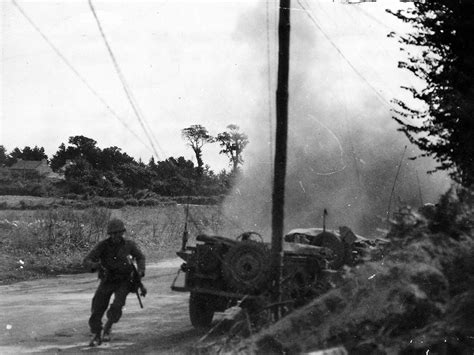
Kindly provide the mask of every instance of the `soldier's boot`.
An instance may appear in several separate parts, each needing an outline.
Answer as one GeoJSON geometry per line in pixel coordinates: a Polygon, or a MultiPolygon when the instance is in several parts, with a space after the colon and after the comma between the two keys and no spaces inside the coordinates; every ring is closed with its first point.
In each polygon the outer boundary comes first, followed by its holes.
{"type": "Polygon", "coordinates": [[[102,340],[100,332],[99,333],[93,334],[91,340],[89,344],[90,347],[93,347],[98,346],[102,344],[102,340]]]}
{"type": "Polygon", "coordinates": [[[111,337],[111,331],[112,325],[113,323],[109,320],[108,319],[103,329],[102,341],[106,342],[110,341],[111,337]]]}

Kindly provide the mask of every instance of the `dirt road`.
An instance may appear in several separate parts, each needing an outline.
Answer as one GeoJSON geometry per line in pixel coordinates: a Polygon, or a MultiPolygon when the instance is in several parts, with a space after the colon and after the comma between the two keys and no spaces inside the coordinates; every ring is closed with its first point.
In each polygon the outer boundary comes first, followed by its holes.
{"type": "Polygon", "coordinates": [[[148,265],[144,282],[149,292],[144,301],[144,309],[140,309],[138,302],[134,294],[130,294],[121,320],[114,328],[112,341],[97,348],[88,348],[89,332],[87,323],[90,312],[90,303],[98,282],[96,274],[69,275],[46,279],[22,282],[0,287],[0,354],[36,353],[132,353],[179,354],[184,353],[188,347],[196,342],[205,332],[196,330],[191,326],[188,315],[188,293],[171,292],[170,285],[181,262],[177,259],[148,265]]]}

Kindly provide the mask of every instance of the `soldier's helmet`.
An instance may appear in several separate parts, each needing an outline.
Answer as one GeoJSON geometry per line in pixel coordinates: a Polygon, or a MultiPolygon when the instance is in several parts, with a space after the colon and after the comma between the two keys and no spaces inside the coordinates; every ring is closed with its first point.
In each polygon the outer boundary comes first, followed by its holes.
{"type": "Polygon", "coordinates": [[[123,221],[119,219],[115,218],[109,221],[107,228],[107,234],[110,234],[118,232],[125,232],[125,226],[123,221]]]}

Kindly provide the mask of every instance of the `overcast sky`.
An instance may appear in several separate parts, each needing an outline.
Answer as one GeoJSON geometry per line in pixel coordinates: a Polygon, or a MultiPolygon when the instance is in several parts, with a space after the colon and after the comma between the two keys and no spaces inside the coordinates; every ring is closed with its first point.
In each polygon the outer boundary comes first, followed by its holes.
{"type": "MultiPolygon", "coordinates": [[[[117,61],[155,142],[160,161],[170,156],[184,156],[195,161],[192,150],[186,147],[179,130],[193,124],[202,124],[214,135],[225,130],[228,124],[235,123],[250,136],[247,158],[249,165],[262,150],[258,148],[272,141],[270,133],[274,126],[274,99],[277,50],[276,46],[277,14],[276,2],[252,1],[104,1],[94,0],[93,4],[117,61]]],[[[127,153],[146,162],[154,153],[146,136],[128,101],[87,1],[20,1],[16,2],[77,72],[90,88],[73,72],[10,1],[2,0],[0,142],[10,151],[16,147],[42,145],[50,157],[69,136],[82,135],[95,139],[100,147],[118,146],[127,153]]],[[[350,111],[352,105],[359,106],[359,91],[379,102],[386,112],[387,124],[391,126],[388,102],[395,96],[401,96],[399,85],[410,84],[410,76],[396,67],[400,56],[397,41],[386,38],[387,32],[407,30],[395,18],[385,12],[386,7],[397,8],[411,5],[397,1],[381,0],[375,3],[345,4],[330,0],[292,0],[292,24],[296,34],[292,34],[291,73],[290,80],[297,81],[302,70],[296,67],[314,57],[315,72],[311,67],[303,70],[314,76],[315,88],[321,81],[330,83],[331,96],[338,97],[334,103],[350,111]],[[303,11],[301,4],[310,12],[303,11]]],[[[218,154],[218,146],[204,146],[204,161],[217,171],[228,166],[226,158],[218,154]]],[[[270,160],[270,147],[268,157],[259,156],[259,160],[270,160]]]]}

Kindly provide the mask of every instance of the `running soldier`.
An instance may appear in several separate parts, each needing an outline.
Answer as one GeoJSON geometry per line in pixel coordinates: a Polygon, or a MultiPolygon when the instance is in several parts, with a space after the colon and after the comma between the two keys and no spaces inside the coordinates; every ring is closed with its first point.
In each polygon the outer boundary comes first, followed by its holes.
{"type": "Polygon", "coordinates": [[[123,236],[126,230],[123,222],[119,219],[112,219],[108,224],[107,230],[108,238],[98,243],[88,255],[84,259],[84,266],[88,268],[92,271],[99,271],[99,275],[100,283],[92,300],[91,315],[89,319],[89,324],[92,335],[90,346],[95,346],[99,345],[104,341],[110,341],[110,337],[112,325],[118,322],[122,314],[122,309],[125,304],[127,295],[131,291],[131,287],[133,267],[131,263],[135,260],[137,264],[138,276],[143,277],[145,273],[145,257],[134,241],[124,238],[123,236]],[[104,327],[102,327],[102,318],[108,307],[107,320],[104,327]],[[114,294],[114,299],[110,306],[109,305],[112,294],[114,294]]]}

